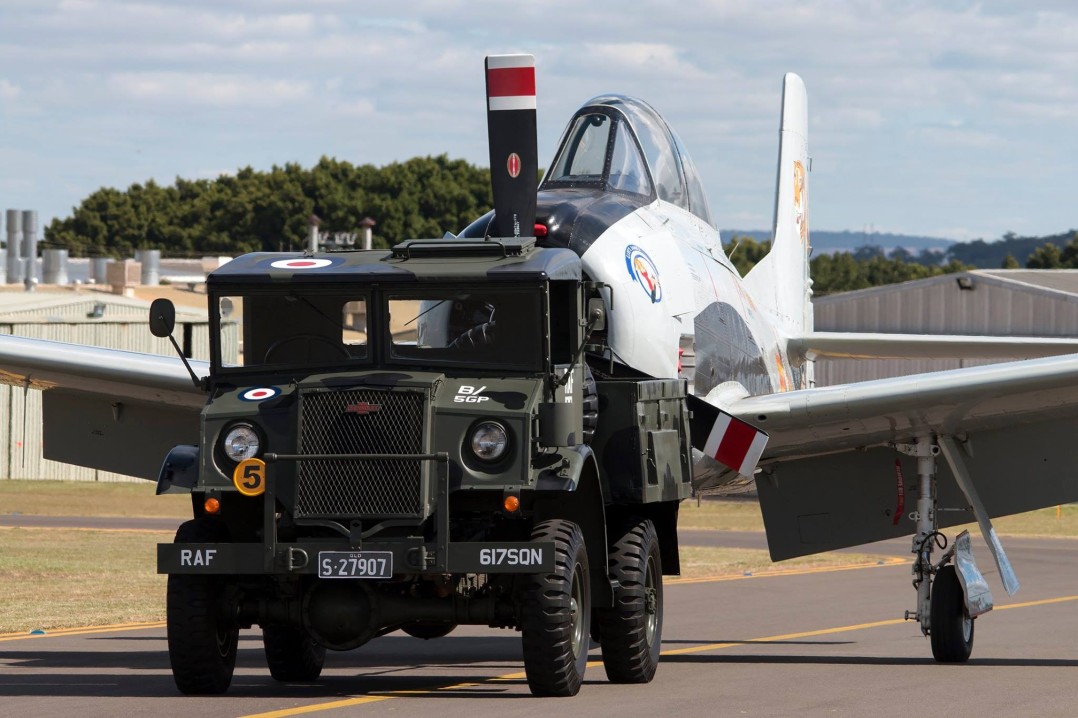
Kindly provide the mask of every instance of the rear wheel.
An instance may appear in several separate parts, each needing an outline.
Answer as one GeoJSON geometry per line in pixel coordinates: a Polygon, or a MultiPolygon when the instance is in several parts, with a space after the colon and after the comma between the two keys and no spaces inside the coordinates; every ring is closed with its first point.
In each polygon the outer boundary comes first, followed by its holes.
{"type": "Polygon", "coordinates": [[[324,664],[326,649],[315,641],[305,629],[287,626],[263,625],[263,641],[267,662],[272,676],[275,680],[283,682],[308,682],[318,680],[324,664]]]}
{"type": "Polygon", "coordinates": [[[555,567],[551,573],[528,576],[524,589],[521,611],[521,626],[525,669],[530,690],[533,694],[541,696],[572,696],[578,692],[585,672],[589,642],[591,610],[589,571],[583,535],[576,523],[560,520],[551,520],[538,524],[533,530],[532,541],[555,542],[555,567]]]}
{"type": "Polygon", "coordinates": [[[959,663],[967,661],[971,654],[974,637],[974,619],[969,617],[966,607],[962,588],[955,568],[952,564],[941,568],[933,581],[930,603],[930,633],[933,656],[938,662],[959,663]]]}
{"type": "MultiPolygon", "coordinates": [[[[239,627],[226,617],[222,602],[228,584],[226,577],[210,575],[172,574],[168,576],[167,597],[167,633],[169,656],[175,683],[181,692],[187,694],[222,694],[230,685],[235,666],[239,627]]],[[[199,518],[182,523],[175,536],[175,543],[216,543],[229,541],[228,528],[215,519],[199,518]]]]}
{"type": "Polygon", "coordinates": [[[657,533],[651,520],[634,520],[611,548],[609,563],[610,576],[620,584],[613,607],[596,609],[596,615],[599,620],[603,662],[608,678],[614,683],[647,683],[653,679],[659,660],[663,615],[662,567],[657,533]]]}

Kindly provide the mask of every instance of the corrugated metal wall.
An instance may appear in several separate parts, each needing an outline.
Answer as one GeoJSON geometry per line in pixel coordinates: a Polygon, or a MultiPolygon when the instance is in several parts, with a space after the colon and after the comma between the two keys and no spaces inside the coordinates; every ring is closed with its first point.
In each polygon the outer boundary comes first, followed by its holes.
{"type": "MultiPolygon", "coordinates": [[[[5,334],[176,357],[169,340],[153,337],[148,330],[148,303],[128,300],[119,305],[112,296],[108,298],[107,319],[88,319],[86,315],[96,301],[91,297],[88,304],[75,297],[70,302],[57,304],[45,294],[36,306],[23,300],[8,302],[6,295],[0,306],[0,334],[5,334]]],[[[0,384],[0,479],[52,479],[112,482],[120,481],[139,482],[137,478],[49,461],[42,458],[42,430],[41,395],[38,391],[0,384]]],[[[184,308],[178,308],[176,337],[182,344],[183,323],[192,323],[191,352],[194,359],[209,360],[209,335],[205,316],[184,308]]],[[[225,347],[232,347],[231,356],[224,360],[234,362],[238,340],[235,324],[225,328],[225,347]]]]}
{"type": "MultiPolygon", "coordinates": [[[[1024,284],[974,272],[967,275],[974,285],[972,290],[960,289],[954,275],[820,298],[814,304],[815,329],[822,331],[1031,336],[1078,336],[1078,295],[1024,284]]],[[[821,359],[815,362],[815,385],[822,386],[994,363],[982,360],[871,360],[821,359]]]]}

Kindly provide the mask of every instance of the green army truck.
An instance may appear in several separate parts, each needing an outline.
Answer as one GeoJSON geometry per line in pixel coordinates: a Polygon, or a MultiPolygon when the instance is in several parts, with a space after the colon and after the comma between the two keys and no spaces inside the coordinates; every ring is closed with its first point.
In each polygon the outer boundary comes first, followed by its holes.
{"type": "MultiPolygon", "coordinates": [[[[580,689],[591,641],[599,642],[608,679],[624,683],[650,682],[657,667],[663,616],[662,575],[679,573],[676,521],[679,502],[691,494],[689,415],[684,381],[613,377],[602,371],[609,288],[585,280],[578,255],[568,249],[535,247],[534,240],[447,240],[406,242],[389,251],[291,254],[254,253],[235,259],[207,277],[212,353],[199,446],[176,446],[164,461],[157,492],[191,492],[194,517],[180,526],[173,543],[158,546],[158,572],[168,574],[167,625],[169,654],[176,683],[184,694],[225,692],[233,677],[239,629],[260,625],[270,674],[280,681],[314,681],[321,673],[326,649],[348,650],[395,630],[423,639],[441,638],[463,623],[520,630],[528,685],[536,695],[573,695],[580,689]]],[[[151,311],[153,332],[167,336],[173,324],[166,299],[151,311]]]]}

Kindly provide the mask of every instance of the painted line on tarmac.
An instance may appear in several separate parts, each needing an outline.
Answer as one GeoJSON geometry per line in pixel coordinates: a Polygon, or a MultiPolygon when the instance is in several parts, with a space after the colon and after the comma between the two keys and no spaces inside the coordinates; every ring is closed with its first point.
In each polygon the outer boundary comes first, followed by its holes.
{"type": "MultiPolygon", "coordinates": [[[[283,718],[355,706],[413,696],[419,697],[436,695],[441,692],[496,685],[503,682],[524,680],[527,676],[523,671],[475,681],[430,688],[386,692],[305,706],[247,715],[241,718],[283,718]]],[[[905,619],[889,619],[874,622],[748,639],[740,641],[707,644],[660,652],[662,656],[682,655],[718,650],[751,644],[763,644],[865,630],[908,623],[905,619]]],[[[1078,595],[1073,595],[1000,606],[996,610],[1032,607],[1078,601],[1078,595]]],[[[602,665],[602,661],[590,661],[587,665],[591,669],[602,665]]]]}
{"type": "Polygon", "coordinates": [[[154,621],[150,622],[135,622],[89,627],[80,627],[54,630],[43,633],[32,634],[23,632],[0,634],[0,642],[20,640],[104,633],[156,628],[164,628],[167,624],[163,621],[154,621]]]}

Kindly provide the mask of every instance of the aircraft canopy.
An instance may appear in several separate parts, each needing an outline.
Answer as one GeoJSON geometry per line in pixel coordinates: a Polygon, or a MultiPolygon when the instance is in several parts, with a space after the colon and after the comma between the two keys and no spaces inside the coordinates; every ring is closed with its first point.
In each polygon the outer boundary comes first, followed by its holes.
{"type": "Polygon", "coordinates": [[[661,199],[691,212],[711,224],[710,213],[698,172],[680,140],[658,113],[644,101],[621,95],[605,95],[591,99],[575,113],[564,134],[554,161],[540,189],[564,187],[592,187],[661,199]]]}

